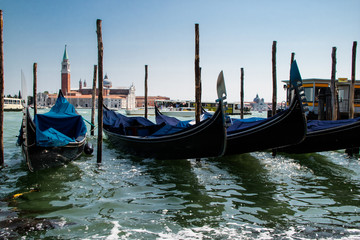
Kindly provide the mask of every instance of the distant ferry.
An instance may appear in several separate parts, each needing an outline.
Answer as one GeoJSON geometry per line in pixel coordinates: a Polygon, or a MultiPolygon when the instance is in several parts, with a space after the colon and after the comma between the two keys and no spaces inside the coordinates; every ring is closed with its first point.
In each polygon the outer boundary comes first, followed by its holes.
{"type": "Polygon", "coordinates": [[[14,98],[4,98],[4,111],[22,111],[23,107],[22,103],[22,99],[14,98]]]}
{"type": "MultiPolygon", "coordinates": [[[[175,116],[190,116],[194,117],[195,115],[195,102],[193,101],[184,101],[164,100],[155,101],[156,104],[164,115],[175,116]]],[[[226,106],[226,114],[231,115],[240,114],[240,104],[232,103],[227,103],[226,106]]],[[[203,108],[208,112],[212,113],[216,111],[217,107],[217,103],[215,102],[202,102],[202,108],[203,108]]],[[[244,110],[244,114],[251,114],[249,107],[245,107],[244,110]]]]}
{"type": "MultiPolygon", "coordinates": [[[[164,115],[176,117],[195,117],[195,102],[187,100],[182,101],[178,100],[155,100],[155,105],[159,108],[160,112],[164,115]]],[[[234,103],[227,103],[226,108],[226,114],[231,115],[240,115],[240,104],[234,103]]],[[[202,106],[207,112],[212,113],[216,112],[217,106],[217,102],[202,102],[202,106]]],[[[144,107],[133,109],[126,109],[125,111],[127,115],[144,115],[144,107]]],[[[148,110],[148,115],[155,115],[154,107],[149,105],[148,110]]],[[[244,107],[244,114],[251,114],[249,107],[244,107]]]]}

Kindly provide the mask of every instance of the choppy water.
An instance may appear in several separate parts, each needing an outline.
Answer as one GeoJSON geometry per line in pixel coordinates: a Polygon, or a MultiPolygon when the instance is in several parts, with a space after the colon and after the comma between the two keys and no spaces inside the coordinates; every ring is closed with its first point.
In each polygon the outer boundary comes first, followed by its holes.
{"type": "MultiPolygon", "coordinates": [[[[0,228],[0,238],[49,239],[254,239],[360,239],[360,162],[358,158],[350,158],[342,152],[329,152],[299,155],[279,155],[273,158],[270,152],[259,152],[212,159],[190,160],[171,160],[137,159],[119,153],[105,141],[103,148],[103,163],[99,168],[96,164],[96,138],[90,139],[95,147],[94,156],[83,156],[78,160],[64,167],[32,173],[28,172],[23,164],[20,149],[15,146],[16,136],[20,127],[21,113],[6,112],[4,127],[5,161],[7,167],[0,171],[0,221],[11,219],[15,224],[0,228]],[[37,227],[26,228],[20,221],[35,222],[37,227]],[[12,196],[20,193],[25,193],[17,198],[12,196]],[[46,223],[50,223],[52,227],[47,227],[46,223]]],[[[78,110],[85,118],[90,119],[90,110],[78,110]]]]}

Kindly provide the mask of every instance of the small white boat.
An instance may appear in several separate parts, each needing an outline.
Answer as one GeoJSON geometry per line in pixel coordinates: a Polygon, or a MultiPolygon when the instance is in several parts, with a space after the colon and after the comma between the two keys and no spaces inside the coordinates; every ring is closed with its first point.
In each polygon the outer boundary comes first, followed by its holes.
{"type": "MultiPolygon", "coordinates": [[[[174,117],[188,117],[195,118],[195,109],[193,108],[188,108],[184,107],[186,108],[164,108],[159,111],[164,115],[174,117]]],[[[207,109],[204,110],[211,114],[214,114],[214,111],[210,111],[207,109]]]]}
{"type": "Polygon", "coordinates": [[[4,111],[22,111],[24,107],[23,108],[22,102],[21,104],[22,99],[16,98],[4,98],[4,111]]]}
{"type": "Polygon", "coordinates": [[[174,117],[190,117],[194,118],[195,116],[195,112],[194,108],[163,108],[160,110],[163,115],[174,117]]]}

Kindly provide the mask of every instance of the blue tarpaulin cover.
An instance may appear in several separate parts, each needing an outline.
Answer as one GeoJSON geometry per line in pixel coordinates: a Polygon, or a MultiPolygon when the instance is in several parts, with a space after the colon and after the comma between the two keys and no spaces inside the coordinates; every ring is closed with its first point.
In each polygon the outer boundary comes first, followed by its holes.
{"type": "Polygon", "coordinates": [[[71,142],[75,142],[77,137],[86,135],[87,129],[82,117],[76,113],[74,106],[69,103],[63,96],[60,92],[55,104],[50,111],[44,114],[36,114],[34,118],[34,122],[36,126],[36,145],[44,147],[53,147],[64,146],[71,142]]]}
{"type": "Polygon", "coordinates": [[[124,135],[149,136],[150,132],[156,131],[154,130],[158,127],[160,127],[149,120],[143,117],[128,117],[119,113],[109,110],[104,109],[103,122],[103,124],[108,126],[107,127],[113,132],[115,132],[124,135]],[[132,129],[136,129],[136,134],[132,130],[132,129]]]}
{"type": "Polygon", "coordinates": [[[243,130],[247,128],[256,126],[257,125],[262,124],[269,121],[282,115],[287,111],[284,110],[280,112],[271,117],[267,118],[263,118],[255,117],[244,119],[232,119],[232,125],[227,128],[227,133],[229,134],[234,133],[240,130],[243,130]]]}
{"type": "Polygon", "coordinates": [[[350,124],[355,122],[360,121],[360,117],[352,119],[336,120],[311,120],[307,121],[307,128],[308,132],[310,132],[322,130],[326,129],[331,128],[337,127],[350,124]]]}
{"type": "MultiPolygon", "coordinates": [[[[156,132],[151,135],[152,136],[160,136],[169,135],[175,133],[192,126],[196,123],[194,120],[188,120],[182,121],[174,117],[167,116],[157,112],[156,117],[156,123],[166,125],[160,129],[156,132]]],[[[202,121],[212,117],[212,114],[205,112],[207,111],[202,111],[201,118],[200,116],[200,121],[202,121]]]]}
{"type": "Polygon", "coordinates": [[[227,128],[227,133],[232,133],[237,131],[241,129],[243,129],[257,125],[267,120],[265,119],[267,118],[251,117],[253,118],[241,119],[230,119],[232,120],[232,124],[227,128]]]}
{"type": "MultiPolygon", "coordinates": [[[[104,125],[106,125],[109,130],[123,135],[140,136],[155,137],[164,136],[173,134],[187,128],[193,125],[191,120],[187,121],[181,121],[175,118],[163,115],[156,115],[156,124],[147,119],[143,117],[128,117],[119,113],[110,110],[104,109],[103,121],[104,125]]],[[[205,114],[204,117],[205,118],[211,117],[211,114],[205,114]]]]}
{"type": "Polygon", "coordinates": [[[182,130],[188,128],[186,127],[179,127],[168,125],[165,124],[164,126],[154,133],[149,136],[153,137],[164,136],[173,134],[178,132],[182,130]]]}
{"type": "MultiPolygon", "coordinates": [[[[156,123],[159,124],[166,123],[164,124],[170,125],[176,127],[185,128],[191,126],[195,124],[195,121],[193,120],[186,120],[182,121],[174,117],[167,116],[160,113],[156,114],[156,123]]],[[[202,121],[212,117],[212,114],[209,113],[203,110],[200,119],[200,121],[202,121]]]]}

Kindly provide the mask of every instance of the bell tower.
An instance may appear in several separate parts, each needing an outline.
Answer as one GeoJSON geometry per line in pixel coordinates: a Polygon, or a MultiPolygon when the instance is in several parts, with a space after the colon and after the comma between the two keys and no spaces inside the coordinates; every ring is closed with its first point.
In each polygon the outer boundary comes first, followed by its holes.
{"type": "Polygon", "coordinates": [[[66,45],[65,46],[65,47],[62,64],[61,71],[61,89],[64,95],[66,95],[69,91],[70,93],[70,65],[67,52],[66,45]]]}

